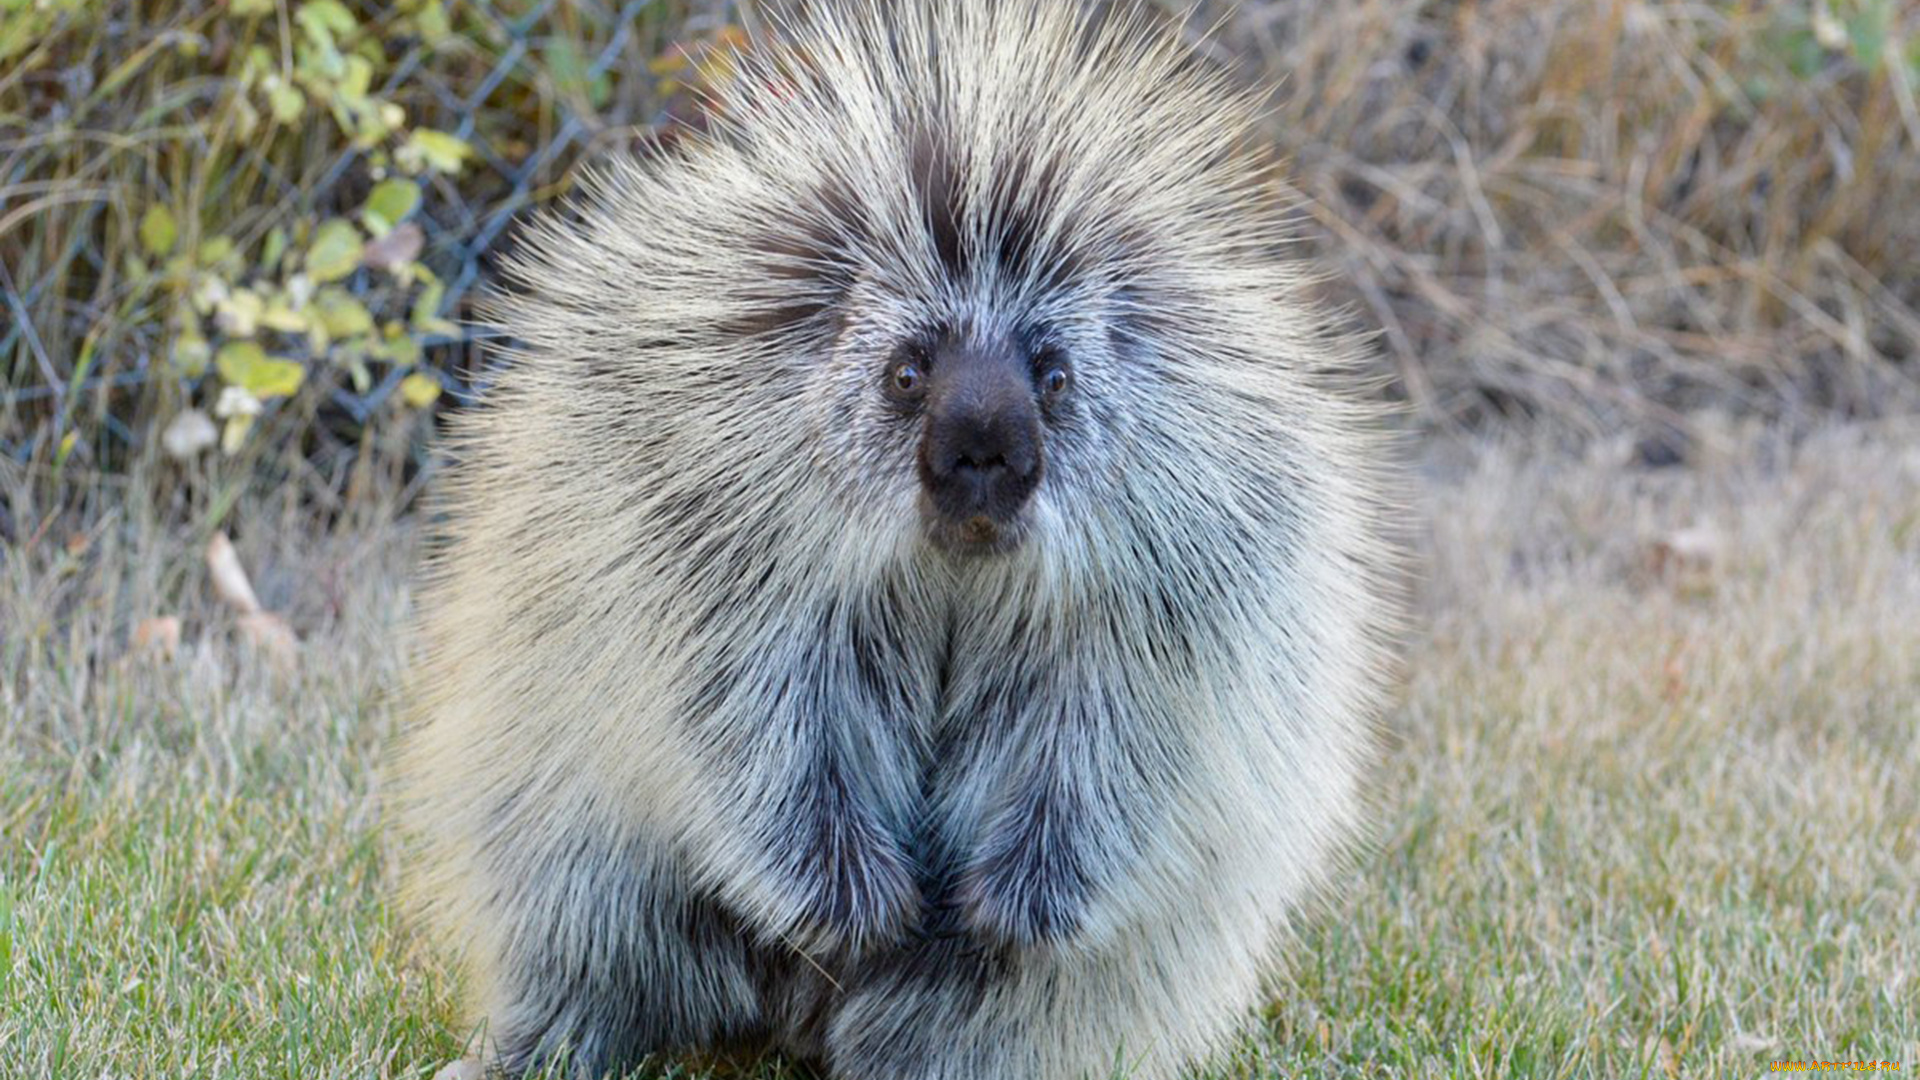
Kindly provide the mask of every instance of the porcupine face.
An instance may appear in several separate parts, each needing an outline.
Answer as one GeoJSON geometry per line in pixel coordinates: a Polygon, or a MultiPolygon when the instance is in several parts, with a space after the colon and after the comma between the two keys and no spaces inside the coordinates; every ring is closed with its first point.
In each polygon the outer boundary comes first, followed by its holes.
{"type": "Polygon", "coordinates": [[[1028,539],[1040,510],[1034,505],[1071,483],[1072,446],[1085,424],[1083,369],[1098,366],[1101,358],[1077,344],[1072,329],[1010,305],[975,304],[975,313],[956,312],[882,336],[850,335],[835,362],[852,368],[870,384],[856,407],[878,443],[884,472],[895,479],[910,475],[914,486],[913,515],[928,539],[943,550],[968,556],[1008,552],[1028,539]]]}
{"type": "Polygon", "coordinates": [[[986,188],[1001,190],[1002,205],[973,211],[961,202],[928,206],[946,195],[918,188],[910,229],[899,247],[861,241],[839,250],[850,263],[852,284],[829,304],[833,336],[817,376],[829,390],[819,426],[846,483],[860,487],[865,501],[881,490],[897,521],[948,553],[964,557],[1001,555],[1073,527],[1071,506],[1098,495],[1087,485],[1118,467],[1106,450],[1125,414],[1124,369],[1115,347],[1116,280],[1063,256],[1049,256],[1031,234],[1033,206],[1045,192],[1019,189],[1017,176],[988,178],[986,188]],[[941,214],[947,214],[954,235],[942,236],[941,214]],[[888,266],[888,248],[905,260],[888,266]]]}
{"type": "Polygon", "coordinates": [[[1239,223],[1253,180],[1229,153],[1237,121],[1213,82],[1136,28],[1081,32],[1047,5],[902,5],[887,37],[848,27],[813,28],[789,47],[747,57],[721,102],[727,119],[699,176],[684,185],[692,214],[719,213],[738,233],[710,233],[736,271],[722,288],[739,332],[782,376],[770,407],[803,410],[812,453],[805,484],[827,481],[862,528],[894,529],[959,556],[991,556],[1084,543],[1123,492],[1160,486],[1173,469],[1142,470],[1141,455],[1178,452],[1193,390],[1177,375],[1208,328],[1228,324],[1208,301],[1219,268],[1262,243],[1263,222],[1239,223]]]}

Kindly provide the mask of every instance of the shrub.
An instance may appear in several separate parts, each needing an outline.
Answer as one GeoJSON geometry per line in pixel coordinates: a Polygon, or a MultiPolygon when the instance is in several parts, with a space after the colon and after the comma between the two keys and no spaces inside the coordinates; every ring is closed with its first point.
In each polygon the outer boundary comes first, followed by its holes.
{"type": "Polygon", "coordinates": [[[9,314],[0,321],[1,451],[16,461],[116,469],[164,444],[180,457],[232,458],[241,471],[275,460],[333,490],[372,447],[401,450],[443,388],[462,393],[474,358],[461,324],[497,241],[517,211],[564,191],[568,165],[597,144],[642,137],[657,111],[656,73],[672,36],[700,28],[684,3],[405,1],[392,5],[330,0],[170,0],[160,4],[0,1],[0,291],[9,314]]]}

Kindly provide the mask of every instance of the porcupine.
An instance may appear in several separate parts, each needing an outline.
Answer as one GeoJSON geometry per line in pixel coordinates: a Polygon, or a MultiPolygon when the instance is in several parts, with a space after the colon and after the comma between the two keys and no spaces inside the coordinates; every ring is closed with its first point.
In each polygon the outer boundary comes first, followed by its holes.
{"type": "Polygon", "coordinates": [[[657,1053],[772,1045],[852,1080],[1047,1080],[1174,1076],[1216,1054],[1260,1001],[1300,901],[1324,880],[1354,828],[1391,620],[1379,414],[1356,382],[1362,352],[1310,295],[1249,97],[1139,12],[1097,15],[1056,0],[841,0],[799,17],[738,59],[705,131],[660,154],[614,160],[589,173],[577,219],[548,215],[526,235],[496,320],[517,345],[489,401],[457,421],[443,535],[422,600],[423,665],[401,751],[400,801],[417,848],[411,894],[464,960],[472,1011],[510,1072],[564,1059],[583,1077],[657,1053]]]}

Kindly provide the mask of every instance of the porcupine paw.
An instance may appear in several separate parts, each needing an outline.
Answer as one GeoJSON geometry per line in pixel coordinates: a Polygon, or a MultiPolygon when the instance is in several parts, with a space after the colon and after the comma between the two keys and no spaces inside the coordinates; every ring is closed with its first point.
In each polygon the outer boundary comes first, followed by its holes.
{"type": "Polygon", "coordinates": [[[957,898],[963,920],[971,931],[989,942],[1023,948],[1058,944],[1074,936],[1085,925],[1091,882],[1074,851],[1066,845],[1041,842],[1039,837],[1023,837],[988,850],[960,880],[957,898]]]}
{"type": "Polygon", "coordinates": [[[808,843],[793,845],[786,854],[791,905],[787,935],[802,948],[855,952],[897,940],[916,925],[922,905],[909,861],[887,835],[854,821],[825,821],[808,843]]]}

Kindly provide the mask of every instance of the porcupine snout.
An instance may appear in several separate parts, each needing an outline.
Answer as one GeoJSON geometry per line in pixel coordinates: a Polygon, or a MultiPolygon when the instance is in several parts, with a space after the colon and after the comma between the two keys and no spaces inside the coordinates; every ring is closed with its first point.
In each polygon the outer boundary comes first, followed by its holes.
{"type": "Polygon", "coordinates": [[[966,545],[991,545],[1003,539],[1036,488],[1044,466],[1044,441],[1040,410],[1028,360],[1021,349],[1011,343],[946,342],[935,348],[931,358],[920,459],[921,482],[944,533],[966,545]]]}

